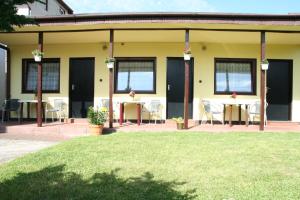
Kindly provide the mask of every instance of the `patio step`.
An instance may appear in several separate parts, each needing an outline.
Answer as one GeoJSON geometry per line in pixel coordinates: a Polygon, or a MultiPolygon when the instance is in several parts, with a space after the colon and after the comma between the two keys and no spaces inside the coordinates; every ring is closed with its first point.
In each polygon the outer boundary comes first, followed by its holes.
{"type": "Polygon", "coordinates": [[[88,134],[88,126],[84,124],[68,124],[62,123],[64,124],[56,123],[46,123],[48,124],[43,124],[42,128],[37,127],[36,124],[11,124],[4,126],[0,126],[0,133],[6,133],[18,135],[30,135],[36,137],[44,137],[44,136],[52,138],[52,137],[65,138],[70,138],[80,136],[84,136],[88,134]]]}
{"type": "Polygon", "coordinates": [[[299,122],[293,122],[279,121],[269,121],[268,120],[267,125],[274,126],[299,126],[300,124],[299,122]]]}
{"type": "Polygon", "coordinates": [[[70,118],[72,119],[68,119],[70,123],[79,124],[88,124],[88,119],[84,118],[70,118]]]}
{"type": "MultiPolygon", "coordinates": [[[[167,119],[165,122],[166,125],[174,125],[175,127],[175,123],[176,124],[174,120],[170,119],[167,119]]],[[[195,121],[193,120],[189,120],[188,122],[190,127],[191,126],[197,125],[195,121]]]]}

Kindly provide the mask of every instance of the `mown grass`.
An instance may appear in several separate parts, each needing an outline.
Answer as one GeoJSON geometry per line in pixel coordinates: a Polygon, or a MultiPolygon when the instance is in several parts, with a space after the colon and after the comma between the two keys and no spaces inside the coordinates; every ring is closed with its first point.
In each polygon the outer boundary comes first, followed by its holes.
{"type": "Polygon", "coordinates": [[[169,199],[233,199],[237,200],[244,199],[300,199],[300,134],[294,133],[233,133],[219,134],[197,133],[119,133],[100,137],[78,138],[0,166],[0,199],[44,199],[116,199],[137,200],[144,199],[148,200],[169,199]]]}

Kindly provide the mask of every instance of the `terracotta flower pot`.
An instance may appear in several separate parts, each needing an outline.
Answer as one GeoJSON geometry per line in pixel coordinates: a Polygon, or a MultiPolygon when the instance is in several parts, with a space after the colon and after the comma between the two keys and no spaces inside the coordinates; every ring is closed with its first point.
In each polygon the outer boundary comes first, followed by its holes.
{"type": "Polygon", "coordinates": [[[183,130],[184,128],[184,123],[177,123],[177,129],[179,130],[183,130]]]}
{"type": "Polygon", "coordinates": [[[91,125],[89,126],[90,130],[90,134],[92,135],[96,135],[97,136],[102,135],[103,129],[104,126],[102,125],[91,125]]]}

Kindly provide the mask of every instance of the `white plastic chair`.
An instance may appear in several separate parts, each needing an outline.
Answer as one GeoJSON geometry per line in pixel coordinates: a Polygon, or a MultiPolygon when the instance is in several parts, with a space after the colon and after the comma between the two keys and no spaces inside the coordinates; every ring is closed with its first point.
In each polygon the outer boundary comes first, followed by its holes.
{"type": "Polygon", "coordinates": [[[151,119],[150,113],[146,105],[144,104],[142,105],[141,114],[141,122],[143,125],[143,115],[144,113],[150,115],[148,116],[149,122],[150,124],[150,117],[151,119]]]}
{"type": "MultiPolygon", "coordinates": [[[[105,98],[104,98],[100,100],[99,108],[103,108],[106,109],[107,113],[107,117],[109,117],[109,99],[105,98]]],[[[116,112],[117,109],[116,108],[118,107],[118,103],[113,102],[113,118],[117,120],[118,118],[116,112]]]]}
{"type": "MultiPolygon", "coordinates": [[[[256,118],[260,119],[260,101],[255,101],[254,103],[249,105],[248,114],[248,118],[250,122],[251,120],[252,124],[253,124],[256,118]]],[[[265,103],[265,111],[264,116],[265,114],[264,119],[265,119],[264,122],[265,127],[267,124],[267,119],[266,110],[268,105],[269,104],[265,103]]]]}
{"type": "MultiPolygon", "coordinates": [[[[211,123],[213,126],[213,120],[215,115],[219,115],[221,118],[221,120],[220,120],[224,126],[224,105],[220,103],[212,102],[207,100],[203,100],[202,102],[204,113],[208,121],[209,119],[211,123]]],[[[203,121],[202,119],[202,121],[201,124],[203,121]]]]}
{"type": "Polygon", "coordinates": [[[59,122],[61,122],[63,114],[64,114],[64,103],[63,99],[55,99],[54,102],[54,106],[49,108],[48,105],[49,107],[48,103],[46,104],[45,115],[45,123],[47,123],[47,114],[50,113],[51,113],[52,118],[52,122],[54,122],[54,114],[56,114],[57,120],[58,118],[59,122]]]}
{"type": "Polygon", "coordinates": [[[152,118],[153,119],[155,120],[155,125],[157,122],[157,120],[160,120],[160,123],[162,119],[161,116],[161,108],[162,106],[160,100],[151,100],[149,107],[149,113],[150,115],[149,120],[149,124],[152,118]]]}

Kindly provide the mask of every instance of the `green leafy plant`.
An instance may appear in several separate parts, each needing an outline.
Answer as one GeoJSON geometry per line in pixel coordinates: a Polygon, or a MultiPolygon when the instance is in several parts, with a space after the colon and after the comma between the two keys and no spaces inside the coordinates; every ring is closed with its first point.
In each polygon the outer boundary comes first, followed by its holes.
{"type": "Polygon", "coordinates": [[[92,108],[94,107],[89,107],[88,114],[89,123],[93,125],[104,125],[105,121],[106,123],[107,116],[107,112],[103,110],[99,110],[92,108]]]}
{"type": "Polygon", "coordinates": [[[32,55],[35,56],[41,57],[45,54],[44,53],[37,49],[36,49],[32,51],[32,55]]]}
{"type": "Polygon", "coordinates": [[[115,58],[106,58],[105,63],[106,64],[110,63],[114,63],[115,62],[115,58]]]}
{"type": "Polygon", "coordinates": [[[269,61],[266,59],[265,58],[262,62],[262,64],[269,64],[269,61]]]}
{"type": "Polygon", "coordinates": [[[184,121],[182,117],[178,117],[180,118],[173,118],[172,120],[176,122],[177,123],[184,123],[184,121]]]}
{"type": "Polygon", "coordinates": [[[184,50],[184,54],[192,54],[191,48],[187,48],[185,49],[184,50]]]}
{"type": "Polygon", "coordinates": [[[0,7],[0,29],[1,31],[10,32],[14,31],[16,27],[21,27],[24,25],[29,24],[33,24],[37,25],[37,24],[33,18],[27,17],[23,15],[19,15],[17,14],[18,10],[17,7],[18,5],[22,5],[35,2],[33,1],[35,0],[1,0],[0,7]]]}

